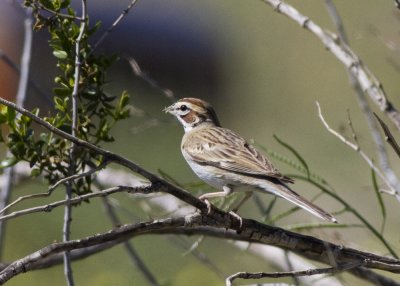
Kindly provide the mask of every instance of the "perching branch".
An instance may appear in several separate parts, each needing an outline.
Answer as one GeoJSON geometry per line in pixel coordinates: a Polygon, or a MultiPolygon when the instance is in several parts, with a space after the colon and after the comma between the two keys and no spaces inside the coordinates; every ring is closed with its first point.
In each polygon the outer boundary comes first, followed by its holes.
{"type": "Polygon", "coordinates": [[[309,236],[291,232],[283,229],[262,224],[253,220],[243,219],[243,231],[239,233],[233,230],[230,222],[213,214],[203,215],[197,213],[184,216],[134,224],[125,225],[107,232],[76,240],[65,242],[54,243],[43,248],[12,263],[0,273],[0,284],[23,272],[30,271],[30,266],[57,253],[101,245],[105,243],[115,242],[119,243],[138,235],[149,234],[164,234],[203,235],[226,239],[273,245],[292,251],[314,260],[335,266],[353,263],[363,265],[364,268],[379,269],[396,273],[400,273],[400,261],[395,259],[380,256],[341,246],[309,236]]]}

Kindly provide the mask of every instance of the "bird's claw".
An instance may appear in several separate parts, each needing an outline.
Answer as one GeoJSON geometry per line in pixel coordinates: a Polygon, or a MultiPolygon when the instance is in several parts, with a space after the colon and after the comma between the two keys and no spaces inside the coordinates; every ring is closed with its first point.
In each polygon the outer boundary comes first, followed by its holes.
{"type": "Polygon", "coordinates": [[[230,211],[229,214],[234,217],[239,221],[239,229],[241,229],[243,224],[243,219],[237,214],[233,211],[230,211]]]}
{"type": "Polygon", "coordinates": [[[203,201],[207,206],[207,213],[205,214],[210,215],[211,213],[212,206],[211,204],[207,198],[200,196],[199,199],[203,201]]]}

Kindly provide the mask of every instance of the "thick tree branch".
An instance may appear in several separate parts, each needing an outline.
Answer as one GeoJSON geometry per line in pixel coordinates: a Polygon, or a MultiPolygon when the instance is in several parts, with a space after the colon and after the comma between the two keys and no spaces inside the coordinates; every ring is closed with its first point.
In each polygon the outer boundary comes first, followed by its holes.
{"type": "MultiPolygon", "coordinates": [[[[191,214],[189,215],[135,224],[125,225],[105,233],[99,234],[76,240],[65,242],[54,243],[12,263],[0,273],[0,283],[4,283],[16,275],[30,270],[33,265],[58,253],[97,246],[106,243],[119,243],[138,235],[149,234],[174,234],[195,235],[199,234],[227,239],[273,245],[295,252],[314,260],[334,266],[341,265],[347,265],[351,263],[363,265],[364,268],[379,269],[396,273],[400,273],[400,261],[395,259],[385,257],[348,248],[309,236],[295,233],[279,228],[265,225],[253,220],[243,219],[243,230],[239,233],[234,230],[228,220],[220,219],[213,214],[207,215],[191,214]]],[[[225,213],[225,218],[230,215],[225,213]]]]}

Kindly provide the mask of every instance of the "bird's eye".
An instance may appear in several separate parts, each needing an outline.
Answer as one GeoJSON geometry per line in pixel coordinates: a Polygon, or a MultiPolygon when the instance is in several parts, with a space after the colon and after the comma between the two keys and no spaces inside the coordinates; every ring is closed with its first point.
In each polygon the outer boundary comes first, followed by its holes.
{"type": "Polygon", "coordinates": [[[189,109],[188,108],[186,105],[181,105],[180,108],[181,111],[185,111],[189,109]]]}

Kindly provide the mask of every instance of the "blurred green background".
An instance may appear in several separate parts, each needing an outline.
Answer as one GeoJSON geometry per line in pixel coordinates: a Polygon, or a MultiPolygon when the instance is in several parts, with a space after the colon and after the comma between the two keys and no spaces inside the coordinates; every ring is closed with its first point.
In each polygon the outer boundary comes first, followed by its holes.
{"type": "MultiPolygon", "coordinates": [[[[121,55],[109,75],[109,92],[117,94],[126,89],[131,95],[131,102],[137,111],[130,119],[118,125],[114,131],[116,142],[104,146],[155,172],[161,169],[180,182],[187,183],[198,181],[181,156],[179,146],[183,131],[176,121],[160,111],[171,103],[161,92],[133,75],[126,57],[134,57],[146,73],[157,81],[161,87],[171,89],[176,97],[199,97],[212,103],[223,125],[269,149],[294,159],[292,155],[273,139],[273,133],[296,148],[307,161],[311,170],[327,180],[336,191],[378,228],[382,220],[375,193],[371,187],[371,177],[369,168],[360,157],[326,131],[318,118],[315,102],[319,101],[325,116],[332,127],[350,137],[346,112],[348,108],[362,148],[376,160],[374,146],[343,65],[311,34],[261,1],[181,0],[148,0],[138,2],[129,14],[105,40],[97,52],[121,55]]],[[[355,0],[351,1],[334,1],[343,20],[351,46],[373,73],[378,77],[394,106],[400,107],[398,75],[400,64],[399,18],[400,10],[396,10],[393,1],[355,0]]],[[[179,247],[173,242],[176,237],[142,236],[131,241],[160,282],[171,285],[211,285],[222,285],[222,279],[190,255],[182,256],[187,249],[179,247]]],[[[63,209],[59,208],[52,212],[27,216],[10,221],[7,226],[5,261],[12,261],[61,238],[63,209]]],[[[147,285],[142,276],[132,265],[123,248],[119,246],[105,252],[72,264],[77,285],[147,285]]],[[[239,271],[268,271],[264,262],[234,248],[228,242],[207,238],[200,248],[227,275],[239,271]]],[[[15,3],[3,0],[0,4],[0,48],[18,63],[23,38],[23,15],[15,3]]],[[[55,60],[46,44],[48,34],[43,31],[34,34],[34,41],[30,77],[50,95],[55,71],[55,60]]],[[[108,230],[112,227],[98,199],[73,210],[72,237],[77,238],[108,230]]],[[[363,228],[333,230],[320,230],[313,233],[324,239],[361,249],[386,254],[386,250],[363,228]]],[[[88,1],[88,10],[92,24],[101,20],[103,32],[131,1],[97,1],[88,1]]],[[[12,279],[7,285],[64,285],[62,266],[31,272],[12,279]]],[[[335,31],[323,1],[287,1],[323,28],[335,31]]],[[[399,252],[399,204],[393,197],[383,196],[389,214],[384,235],[399,252]]],[[[121,212],[121,218],[126,222],[149,220],[146,214],[140,210],[135,199],[127,200],[125,195],[114,196],[131,213],[121,212]]],[[[18,79],[2,61],[0,67],[1,97],[14,95],[18,79]]],[[[12,198],[47,189],[40,181],[25,183],[16,189],[12,198]]],[[[281,222],[280,226],[318,220],[301,210],[281,222]]],[[[39,104],[43,111],[49,108],[49,100],[30,90],[27,103],[30,108],[39,104]]],[[[339,205],[330,198],[322,197],[316,203],[328,211],[339,211],[339,205]]],[[[318,191],[298,181],[295,189],[310,199],[318,191]]],[[[241,214],[257,219],[254,204],[250,202],[241,210],[241,214]]],[[[275,165],[286,175],[295,171],[275,160],[275,165]]],[[[359,223],[354,217],[345,214],[339,216],[339,221],[359,223]]],[[[395,171],[399,170],[398,159],[388,147],[395,171]]],[[[274,214],[291,206],[280,200],[274,214]]],[[[49,201],[63,198],[61,187],[54,193],[49,201]]],[[[17,208],[43,204],[42,200],[20,204],[17,208]]],[[[271,198],[263,195],[263,200],[266,204],[271,198]]]]}

